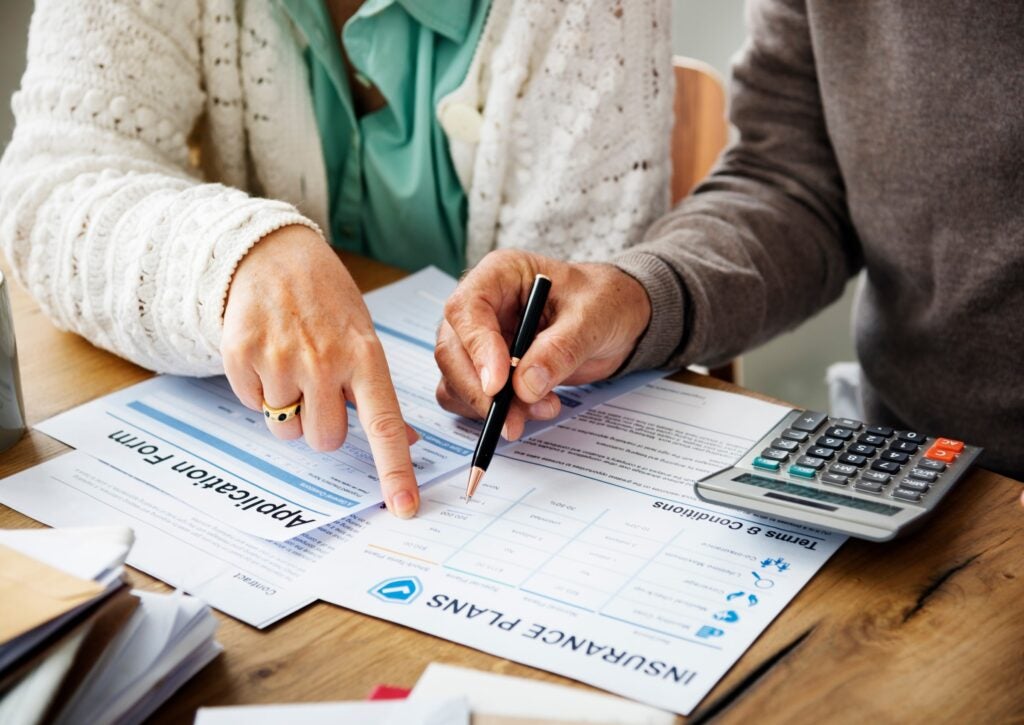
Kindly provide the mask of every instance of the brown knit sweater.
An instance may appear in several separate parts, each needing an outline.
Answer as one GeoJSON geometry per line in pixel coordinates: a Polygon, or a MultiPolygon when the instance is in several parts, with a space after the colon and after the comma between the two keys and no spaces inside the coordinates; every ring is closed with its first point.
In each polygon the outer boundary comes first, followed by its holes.
{"type": "Polygon", "coordinates": [[[851,275],[866,269],[855,312],[856,345],[866,381],[866,417],[985,446],[983,465],[1024,479],[1024,1],[1000,0],[972,3],[949,0],[864,0],[855,3],[830,0],[754,0],[749,6],[750,39],[734,68],[731,118],[741,134],[707,182],[649,230],[644,243],[614,261],[647,287],[655,314],[628,368],[723,361],[802,321],[836,298],[851,275]]]}

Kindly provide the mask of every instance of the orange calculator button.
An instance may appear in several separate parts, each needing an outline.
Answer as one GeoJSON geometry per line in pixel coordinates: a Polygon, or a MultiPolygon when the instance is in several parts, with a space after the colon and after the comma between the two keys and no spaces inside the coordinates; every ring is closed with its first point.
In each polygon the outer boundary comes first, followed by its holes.
{"type": "Polygon", "coordinates": [[[959,453],[963,451],[964,445],[962,441],[946,438],[939,438],[934,442],[934,447],[948,450],[955,453],[959,453]]]}
{"type": "Polygon", "coordinates": [[[953,451],[944,448],[940,448],[937,444],[931,447],[925,454],[925,457],[930,459],[947,463],[951,463],[955,461],[959,454],[953,451]]]}

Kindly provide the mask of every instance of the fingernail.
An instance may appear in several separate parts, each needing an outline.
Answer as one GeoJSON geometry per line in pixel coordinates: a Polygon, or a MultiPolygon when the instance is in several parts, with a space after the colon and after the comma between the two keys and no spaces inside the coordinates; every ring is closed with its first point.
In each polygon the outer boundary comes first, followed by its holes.
{"type": "Polygon", "coordinates": [[[554,407],[551,402],[546,399],[542,399],[529,407],[529,412],[532,417],[546,420],[554,417],[555,413],[554,407]]]}
{"type": "Polygon", "coordinates": [[[391,498],[390,506],[391,512],[400,518],[407,519],[412,517],[415,512],[415,504],[412,495],[406,491],[400,491],[391,498]]]}
{"type": "Polygon", "coordinates": [[[480,377],[482,389],[485,393],[488,389],[489,384],[491,377],[490,372],[488,368],[484,367],[480,373],[480,377]]]}
{"type": "Polygon", "coordinates": [[[542,366],[535,365],[528,368],[523,374],[523,381],[527,388],[536,396],[542,396],[547,393],[550,380],[550,373],[542,366]]]}
{"type": "Polygon", "coordinates": [[[420,434],[412,427],[407,425],[406,430],[407,442],[409,446],[411,446],[418,442],[421,438],[420,434]]]}

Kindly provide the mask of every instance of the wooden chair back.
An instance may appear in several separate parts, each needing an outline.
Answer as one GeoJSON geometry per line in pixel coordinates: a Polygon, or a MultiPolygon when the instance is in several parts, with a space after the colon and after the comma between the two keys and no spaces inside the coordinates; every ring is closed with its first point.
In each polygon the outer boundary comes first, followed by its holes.
{"type": "Polygon", "coordinates": [[[673,205],[686,196],[709,172],[726,144],[728,136],[728,122],[726,116],[726,101],[723,83],[713,69],[699,61],[678,56],[673,59],[675,82],[674,113],[675,119],[671,140],[672,165],[671,196],[673,205]]]}

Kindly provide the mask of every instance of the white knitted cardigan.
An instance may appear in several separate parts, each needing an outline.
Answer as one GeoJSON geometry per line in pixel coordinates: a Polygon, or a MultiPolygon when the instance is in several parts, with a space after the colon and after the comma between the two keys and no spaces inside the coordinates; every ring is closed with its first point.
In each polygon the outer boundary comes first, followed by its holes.
{"type": "MultiPolygon", "coordinates": [[[[223,307],[233,271],[244,254],[267,233],[290,223],[327,228],[326,179],[299,36],[273,0],[38,0],[30,29],[27,70],[12,102],[17,127],[0,165],[0,241],[18,277],[57,325],[150,369],[192,375],[219,374],[223,307]],[[202,171],[190,162],[189,137],[201,144],[202,171]]],[[[600,259],[638,240],[647,226],[667,209],[673,85],[670,60],[669,2],[661,0],[495,0],[465,83],[438,106],[460,102],[482,110],[478,134],[450,139],[452,159],[468,193],[468,260],[471,264],[496,246],[524,248],[576,259],[600,259]]]]}

